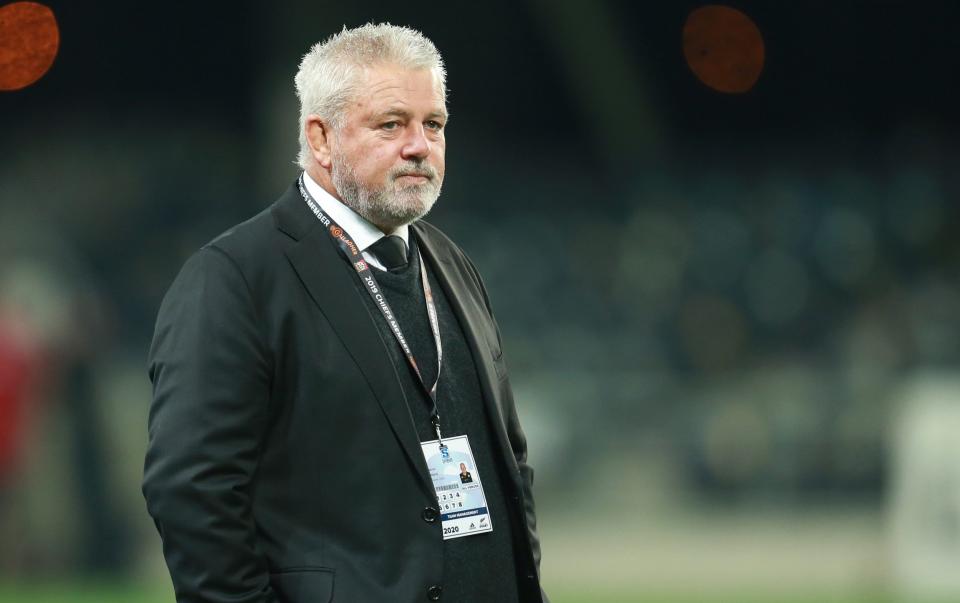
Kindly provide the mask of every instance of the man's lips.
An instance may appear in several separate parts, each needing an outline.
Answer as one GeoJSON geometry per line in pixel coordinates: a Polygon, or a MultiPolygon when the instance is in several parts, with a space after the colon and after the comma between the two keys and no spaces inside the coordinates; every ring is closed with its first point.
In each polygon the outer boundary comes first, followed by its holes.
{"type": "Polygon", "coordinates": [[[396,176],[397,179],[402,178],[412,178],[428,180],[432,178],[429,174],[417,173],[402,173],[396,176]]]}

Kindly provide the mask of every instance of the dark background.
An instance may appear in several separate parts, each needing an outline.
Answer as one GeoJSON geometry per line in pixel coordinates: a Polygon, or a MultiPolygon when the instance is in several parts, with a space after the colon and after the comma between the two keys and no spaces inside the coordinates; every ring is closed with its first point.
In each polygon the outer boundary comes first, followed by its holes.
{"type": "MultiPolygon", "coordinates": [[[[544,572],[564,586],[581,553],[563,548],[563,524],[594,533],[582,506],[589,499],[616,516],[644,500],[654,519],[683,507],[698,517],[767,509],[788,526],[795,514],[815,513],[822,528],[853,508],[871,520],[858,532],[860,551],[875,546],[896,515],[899,418],[935,390],[956,403],[960,390],[951,386],[960,356],[957,142],[960,4],[948,2],[737,2],[728,4],[752,17],[765,41],[765,67],[756,85],[743,95],[716,92],[699,81],[685,62],[680,35],[694,2],[343,3],[265,2],[133,3],[107,0],[94,3],[50,2],[62,32],[59,54],[49,73],[25,90],[0,93],[0,299],[34,350],[35,385],[21,401],[19,454],[0,481],[0,521],[19,543],[3,557],[3,574],[20,581],[52,575],[162,576],[158,546],[137,491],[149,395],[144,364],[158,302],[186,257],[209,239],[270,204],[296,176],[298,108],[292,85],[300,55],[344,25],[384,20],[420,29],[438,45],[448,68],[450,119],[445,190],[431,218],[471,254],[490,287],[528,435],[544,515],[566,519],[545,525],[548,565],[551,528],[556,535],[557,561],[544,572]]],[[[889,579],[854,578],[852,588],[886,588],[889,579]]],[[[866,566],[884,568],[889,559],[868,558],[866,566]]]]}

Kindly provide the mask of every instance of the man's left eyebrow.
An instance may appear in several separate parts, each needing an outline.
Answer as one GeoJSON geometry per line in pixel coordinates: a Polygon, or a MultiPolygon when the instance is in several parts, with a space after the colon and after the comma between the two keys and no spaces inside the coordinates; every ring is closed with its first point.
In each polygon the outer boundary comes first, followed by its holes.
{"type": "MultiPolygon", "coordinates": [[[[374,119],[377,119],[390,116],[405,118],[409,118],[411,115],[410,111],[400,108],[391,108],[379,113],[374,116],[374,119]]],[[[427,119],[434,119],[438,118],[443,119],[447,119],[447,113],[440,111],[433,111],[426,116],[427,119]]]]}
{"type": "Polygon", "coordinates": [[[402,117],[409,117],[410,113],[406,110],[401,108],[391,108],[377,114],[376,117],[380,118],[381,117],[391,116],[402,117]]]}

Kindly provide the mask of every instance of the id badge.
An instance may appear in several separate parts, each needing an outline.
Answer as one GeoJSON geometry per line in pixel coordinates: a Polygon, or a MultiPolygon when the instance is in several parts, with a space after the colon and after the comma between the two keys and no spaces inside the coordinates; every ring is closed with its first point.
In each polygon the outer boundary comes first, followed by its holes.
{"type": "Polygon", "coordinates": [[[438,500],[444,540],[473,535],[492,531],[492,524],[479,473],[474,460],[467,435],[443,438],[443,446],[436,440],[421,443],[422,449],[438,500]]]}

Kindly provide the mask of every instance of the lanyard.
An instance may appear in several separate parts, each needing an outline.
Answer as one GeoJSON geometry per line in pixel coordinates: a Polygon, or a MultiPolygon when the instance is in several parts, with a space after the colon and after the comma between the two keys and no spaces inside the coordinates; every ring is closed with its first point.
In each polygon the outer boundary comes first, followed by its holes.
{"type": "Polygon", "coordinates": [[[428,318],[436,345],[438,365],[436,379],[432,386],[428,387],[418,367],[414,356],[386,299],[379,287],[373,273],[357,245],[344,230],[321,209],[319,205],[306,189],[303,173],[297,182],[300,192],[313,213],[327,229],[358,274],[362,283],[389,326],[414,372],[432,404],[431,415],[431,422],[436,432],[439,444],[443,446],[437,400],[437,392],[442,364],[442,346],[437,313],[422,254],[418,254],[428,318]]]}

